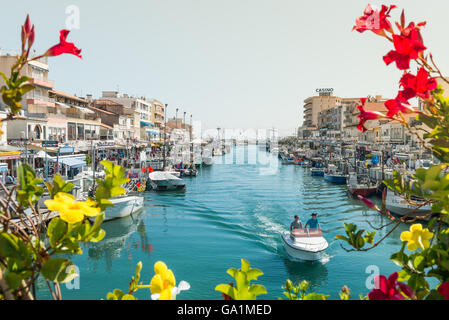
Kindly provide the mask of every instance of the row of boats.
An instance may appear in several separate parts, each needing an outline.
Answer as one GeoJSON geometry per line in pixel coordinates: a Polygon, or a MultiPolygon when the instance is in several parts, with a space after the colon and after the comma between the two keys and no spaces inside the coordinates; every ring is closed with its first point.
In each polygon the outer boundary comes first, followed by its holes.
{"type": "Polygon", "coordinates": [[[407,216],[411,218],[419,217],[427,215],[431,212],[431,204],[424,205],[424,200],[414,197],[410,199],[406,199],[395,192],[386,188],[384,184],[380,181],[373,183],[369,176],[352,171],[345,174],[339,169],[337,165],[331,163],[325,168],[319,158],[309,160],[290,157],[282,157],[282,163],[299,165],[310,170],[311,177],[322,177],[328,182],[334,184],[346,184],[349,193],[354,197],[362,196],[365,197],[376,195],[380,196],[385,202],[386,209],[391,213],[400,216],[407,216]]]}

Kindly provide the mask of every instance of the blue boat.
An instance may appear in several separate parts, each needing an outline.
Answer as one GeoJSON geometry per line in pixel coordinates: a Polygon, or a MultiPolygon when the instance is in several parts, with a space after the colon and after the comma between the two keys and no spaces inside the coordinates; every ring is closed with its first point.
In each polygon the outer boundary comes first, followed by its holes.
{"type": "Polygon", "coordinates": [[[325,180],[332,183],[337,184],[346,184],[347,179],[346,176],[339,172],[338,171],[337,167],[334,165],[329,165],[328,167],[328,171],[324,176],[325,180]]]}
{"type": "Polygon", "coordinates": [[[311,171],[311,176],[324,177],[325,173],[324,169],[320,168],[312,168],[311,171]]]}

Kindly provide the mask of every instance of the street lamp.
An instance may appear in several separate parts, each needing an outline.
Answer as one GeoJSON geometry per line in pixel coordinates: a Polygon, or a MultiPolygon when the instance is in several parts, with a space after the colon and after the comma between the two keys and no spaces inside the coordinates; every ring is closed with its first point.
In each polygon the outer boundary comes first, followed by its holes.
{"type": "Polygon", "coordinates": [[[178,129],[178,114],[179,108],[177,108],[176,111],[176,116],[175,121],[176,125],[176,129],[178,129]]]}
{"type": "Polygon", "coordinates": [[[164,113],[164,135],[163,152],[163,169],[165,172],[166,164],[166,128],[167,120],[166,116],[167,112],[168,104],[165,104],[164,113]]]}
{"type": "Polygon", "coordinates": [[[186,112],[184,112],[184,117],[183,124],[183,128],[185,131],[185,122],[186,112]]]}

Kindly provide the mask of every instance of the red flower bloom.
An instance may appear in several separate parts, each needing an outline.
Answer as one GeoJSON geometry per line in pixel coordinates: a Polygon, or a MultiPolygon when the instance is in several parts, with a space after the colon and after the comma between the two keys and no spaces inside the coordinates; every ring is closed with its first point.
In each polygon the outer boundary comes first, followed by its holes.
{"type": "Polygon", "coordinates": [[[144,173],[146,172],[146,168],[144,166],[142,169],[143,174],[144,173]]]}
{"type": "Polygon", "coordinates": [[[410,73],[405,74],[400,81],[400,85],[405,89],[401,92],[401,96],[406,100],[412,99],[417,96],[425,99],[429,99],[431,91],[435,90],[437,87],[437,82],[435,77],[431,78],[425,68],[421,68],[418,72],[416,76],[410,73]]]}
{"type": "Polygon", "coordinates": [[[413,298],[414,294],[411,288],[407,285],[403,283],[397,282],[399,276],[397,272],[390,275],[388,279],[384,276],[376,276],[375,281],[375,288],[368,294],[369,300],[405,300],[405,297],[400,293],[403,292],[407,297],[413,298]]]}
{"type": "Polygon", "coordinates": [[[356,19],[356,24],[353,29],[361,33],[370,30],[377,34],[381,35],[385,35],[385,30],[391,33],[393,32],[392,24],[386,19],[390,17],[390,13],[392,9],[396,8],[395,4],[389,7],[382,4],[382,8],[380,12],[374,9],[369,4],[364,11],[364,15],[356,19]]]}
{"type": "Polygon", "coordinates": [[[388,110],[387,115],[385,115],[389,118],[392,118],[400,112],[405,113],[412,113],[419,112],[413,108],[413,107],[409,105],[402,95],[401,91],[395,99],[391,99],[385,102],[385,105],[388,110]]]}
{"type": "Polygon", "coordinates": [[[148,169],[148,173],[149,171],[150,173],[155,171],[154,170],[152,167],[149,167],[148,169]]]}
{"type": "Polygon", "coordinates": [[[136,188],[140,188],[141,187],[141,183],[139,181],[136,186],[138,187],[136,188]]]}
{"type": "Polygon", "coordinates": [[[365,111],[364,108],[365,104],[367,100],[368,99],[364,98],[360,100],[362,104],[357,107],[359,109],[360,113],[358,117],[360,119],[360,123],[357,129],[363,132],[367,131],[367,130],[364,125],[366,121],[379,119],[384,117],[385,116],[381,113],[377,112],[365,111]]]}
{"type": "Polygon", "coordinates": [[[82,58],[81,54],[81,50],[79,49],[72,43],[67,42],[66,39],[70,31],[66,30],[61,30],[60,33],[60,43],[50,48],[45,55],[48,56],[57,56],[63,54],[72,54],[80,58],[82,58]]]}
{"type": "Polygon", "coordinates": [[[393,35],[393,41],[395,49],[391,51],[383,58],[385,63],[388,65],[392,63],[392,62],[396,62],[397,67],[401,70],[406,70],[410,68],[410,61],[418,58],[420,53],[426,50],[419,29],[420,25],[416,26],[412,22],[409,27],[405,28],[400,35],[393,35]]]}
{"type": "Polygon", "coordinates": [[[444,300],[449,300],[449,282],[444,282],[446,283],[441,284],[438,290],[439,294],[443,296],[446,299],[444,300]]]}

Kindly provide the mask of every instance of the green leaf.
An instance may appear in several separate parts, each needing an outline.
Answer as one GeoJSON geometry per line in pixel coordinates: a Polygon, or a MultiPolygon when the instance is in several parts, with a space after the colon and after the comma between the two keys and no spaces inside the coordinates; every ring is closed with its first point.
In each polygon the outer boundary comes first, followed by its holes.
{"type": "Polygon", "coordinates": [[[59,242],[61,242],[67,234],[68,230],[68,224],[59,218],[53,218],[48,227],[47,234],[49,237],[49,241],[52,248],[55,248],[59,242]]]}
{"type": "Polygon", "coordinates": [[[72,273],[68,273],[69,267],[73,266],[72,262],[69,260],[61,258],[54,258],[47,261],[43,266],[41,270],[43,276],[47,279],[54,282],[59,283],[65,283],[70,281],[79,275],[72,273]]]}
{"type": "Polygon", "coordinates": [[[227,295],[233,299],[234,300],[236,300],[236,296],[237,290],[233,287],[228,284],[222,284],[216,286],[215,290],[223,293],[227,295]]]}

